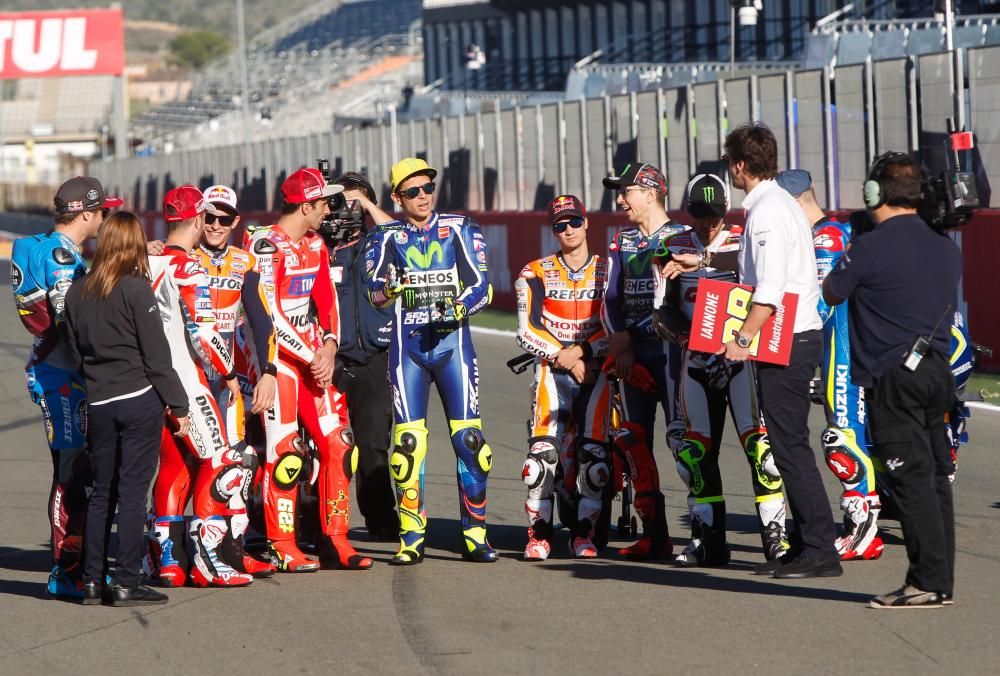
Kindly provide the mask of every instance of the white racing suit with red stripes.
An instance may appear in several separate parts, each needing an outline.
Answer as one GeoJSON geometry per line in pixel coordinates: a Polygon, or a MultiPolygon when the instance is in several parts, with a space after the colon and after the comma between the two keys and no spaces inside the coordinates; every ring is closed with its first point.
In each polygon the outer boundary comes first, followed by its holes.
{"type": "Polygon", "coordinates": [[[319,387],[309,368],[317,352],[327,340],[339,340],[339,308],[330,273],[328,250],[321,236],[310,230],[296,243],[279,225],[254,232],[251,250],[258,260],[265,292],[271,311],[277,345],[277,389],[274,407],[264,414],[266,445],[263,497],[266,530],[273,562],[284,572],[310,572],[319,566],[300,551],[296,538],[296,517],[298,505],[298,480],[306,460],[306,451],[298,432],[300,422],[316,445],[319,463],[318,488],[320,507],[320,562],[325,567],[355,569],[370,568],[372,559],[360,556],[348,542],[350,511],[349,486],[354,466],[354,444],[344,397],[332,386],[319,387]]]}
{"type": "MultiPolygon", "coordinates": [[[[206,274],[196,257],[179,247],[167,246],[162,255],[149,257],[154,292],[170,346],[172,363],[189,397],[190,432],[180,440],[188,456],[178,453],[172,437],[166,437],[161,447],[160,469],[153,489],[154,513],[151,537],[154,542],[153,563],[158,564],[160,580],[170,586],[183,586],[186,573],[184,511],[191,492],[191,474],[195,476],[193,491],[193,520],[188,531],[191,541],[190,580],[197,586],[240,586],[250,584],[254,578],[236,570],[222,555],[222,545],[229,535],[230,521],[246,522],[246,509],[241,490],[245,479],[242,453],[230,447],[224,423],[206,376],[208,368],[233,378],[233,361],[231,351],[217,331],[206,274]],[[194,464],[193,472],[188,472],[188,461],[194,464]]],[[[176,420],[168,412],[168,429],[176,429],[176,420]]]]}

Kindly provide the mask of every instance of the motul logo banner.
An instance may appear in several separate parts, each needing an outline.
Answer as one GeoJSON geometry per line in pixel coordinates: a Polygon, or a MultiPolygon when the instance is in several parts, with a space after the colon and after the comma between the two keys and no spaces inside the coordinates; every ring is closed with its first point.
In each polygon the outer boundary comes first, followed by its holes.
{"type": "Polygon", "coordinates": [[[123,15],[121,9],[96,9],[65,11],[0,13],[0,79],[31,77],[66,76],[107,74],[121,75],[124,65],[124,46],[123,15]]]}

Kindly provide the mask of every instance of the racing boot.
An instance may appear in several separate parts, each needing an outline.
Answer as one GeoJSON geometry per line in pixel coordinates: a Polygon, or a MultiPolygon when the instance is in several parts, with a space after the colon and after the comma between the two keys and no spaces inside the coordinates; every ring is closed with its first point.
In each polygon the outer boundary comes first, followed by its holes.
{"type": "Polygon", "coordinates": [[[50,597],[62,600],[79,600],[83,598],[82,580],[79,579],[79,567],[78,563],[71,571],[58,564],[54,564],[49,576],[47,584],[47,592],[50,597]]]}
{"type": "MultiPolygon", "coordinates": [[[[599,508],[595,514],[588,514],[588,518],[581,518],[578,522],[578,527],[576,532],[570,542],[570,546],[571,554],[576,558],[596,558],[598,553],[597,548],[593,542],[594,530],[591,519],[600,515],[599,508]]],[[[581,504],[585,501],[581,499],[581,504]]]]}
{"type": "Polygon", "coordinates": [[[320,563],[304,554],[293,540],[285,540],[281,541],[268,541],[268,555],[272,563],[280,572],[291,573],[301,573],[314,572],[320,570],[320,563]]]}
{"type": "Polygon", "coordinates": [[[415,565],[421,563],[424,557],[424,531],[401,531],[399,548],[397,552],[390,561],[390,565],[402,566],[415,565]]]}
{"type": "Polygon", "coordinates": [[[866,497],[855,491],[846,491],[842,497],[841,506],[844,512],[844,534],[835,541],[841,560],[871,560],[880,558],[885,544],[877,534],[877,520],[882,505],[876,492],[866,497]]]}
{"type": "Polygon", "coordinates": [[[636,494],[634,501],[635,508],[641,519],[643,526],[643,534],[638,541],[627,547],[619,549],[619,555],[629,560],[646,560],[669,559],[672,553],[672,544],[669,537],[665,515],[665,506],[663,494],[636,494]]]}
{"type": "Polygon", "coordinates": [[[779,521],[771,521],[762,533],[763,547],[766,561],[775,561],[784,556],[790,550],[790,545],[787,539],[784,526],[779,521]]]}
{"type": "Polygon", "coordinates": [[[189,563],[185,546],[186,537],[184,516],[172,515],[153,519],[149,535],[150,562],[148,566],[164,587],[183,587],[186,581],[189,563]]]}
{"type": "Polygon", "coordinates": [[[463,529],[463,532],[466,550],[462,552],[462,558],[467,561],[479,563],[492,563],[497,561],[498,557],[497,553],[490,545],[486,537],[486,528],[483,526],[471,526],[463,529]]]}
{"type": "Polygon", "coordinates": [[[551,541],[553,530],[551,524],[542,519],[538,519],[528,529],[528,541],[525,547],[524,554],[524,560],[529,561],[542,561],[547,559],[551,550],[551,541]]]}
{"type": "Polygon", "coordinates": [[[245,549],[245,533],[248,523],[246,514],[236,514],[226,518],[229,528],[221,546],[221,557],[223,561],[239,572],[249,574],[255,579],[262,579],[271,577],[277,572],[277,568],[269,562],[264,562],[257,559],[248,554],[245,549]]]}
{"type": "Polygon", "coordinates": [[[249,574],[238,571],[223,560],[221,546],[229,529],[223,516],[215,516],[204,519],[193,519],[190,534],[194,552],[190,576],[191,584],[197,587],[239,587],[251,584],[254,578],[249,574]]]}
{"type": "Polygon", "coordinates": [[[348,541],[346,535],[326,536],[320,536],[319,547],[319,560],[322,569],[363,570],[372,568],[374,560],[358,553],[348,541]]]}
{"type": "Polygon", "coordinates": [[[697,521],[692,528],[692,539],[683,552],[674,559],[675,564],[681,567],[721,567],[729,564],[731,557],[731,551],[726,539],[726,535],[724,531],[697,521]]]}

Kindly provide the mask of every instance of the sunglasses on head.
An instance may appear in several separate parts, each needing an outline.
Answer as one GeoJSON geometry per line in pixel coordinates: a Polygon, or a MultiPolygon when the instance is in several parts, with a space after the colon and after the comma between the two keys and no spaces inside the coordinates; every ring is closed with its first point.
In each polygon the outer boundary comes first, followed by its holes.
{"type": "Polygon", "coordinates": [[[418,197],[421,191],[428,195],[430,195],[434,193],[436,186],[434,182],[428,182],[422,186],[412,187],[405,190],[396,191],[398,194],[409,199],[414,199],[418,197]]]}
{"type": "Polygon", "coordinates": [[[205,213],[205,220],[206,224],[211,225],[218,221],[222,226],[231,227],[234,222],[236,217],[235,215],[217,216],[210,213],[205,213]]]}
{"type": "Polygon", "coordinates": [[[571,226],[575,229],[582,227],[584,223],[584,219],[580,217],[573,217],[566,221],[558,222],[552,225],[553,231],[557,234],[562,234],[571,226]]]}

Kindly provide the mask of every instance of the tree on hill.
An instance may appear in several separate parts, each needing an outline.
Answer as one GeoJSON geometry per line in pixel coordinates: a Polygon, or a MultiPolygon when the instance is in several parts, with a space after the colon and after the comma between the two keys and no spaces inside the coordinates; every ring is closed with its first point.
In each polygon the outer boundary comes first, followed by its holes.
{"type": "Polygon", "coordinates": [[[227,53],[230,48],[230,43],[226,37],[214,31],[208,30],[200,30],[183,33],[172,39],[168,44],[169,54],[168,61],[173,65],[189,69],[196,69],[227,53]]]}

